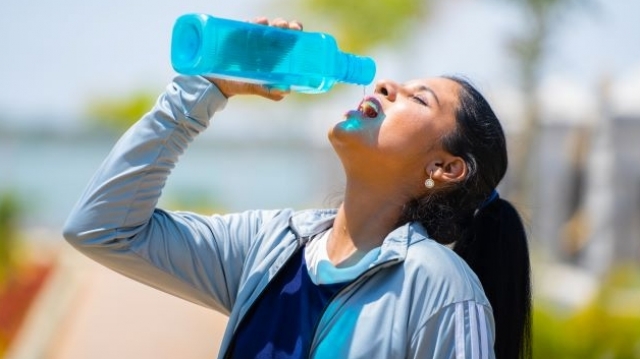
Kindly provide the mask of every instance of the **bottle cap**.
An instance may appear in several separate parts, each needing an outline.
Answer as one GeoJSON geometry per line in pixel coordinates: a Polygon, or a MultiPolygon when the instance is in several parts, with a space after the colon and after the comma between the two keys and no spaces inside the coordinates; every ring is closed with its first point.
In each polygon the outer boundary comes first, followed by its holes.
{"type": "Polygon", "coordinates": [[[360,56],[347,53],[343,53],[344,58],[344,62],[346,65],[346,71],[343,78],[338,81],[354,84],[365,85],[370,84],[374,79],[376,71],[376,65],[373,59],[369,57],[360,56]]]}

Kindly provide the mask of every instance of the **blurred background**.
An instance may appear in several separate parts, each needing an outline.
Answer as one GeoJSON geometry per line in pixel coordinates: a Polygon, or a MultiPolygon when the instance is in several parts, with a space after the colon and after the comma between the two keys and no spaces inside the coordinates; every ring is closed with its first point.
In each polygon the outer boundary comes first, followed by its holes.
{"type": "MultiPolygon", "coordinates": [[[[89,179],[120,134],[149,108],[174,75],[169,60],[170,37],[174,19],[187,12],[201,12],[245,21],[259,15],[301,20],[307,30],[334,34],[343,50],[373,56],[378,64],[377,79],[390,78],[400,81],[444,74],[466,76],[484,93],[503,122],[510,144],[510,171],[498,190],[518,207],[526,222],[533,254],[534,288],[534,354],[536,358],[640,358],[640,62],[640,1],[628,0],[382,0],[375,2],[327,0],[252,0],[219,2],[191,0],[153,4],[137,0],[101,2],[27,0],[5,4],[0,13],[0,204],[0,358],[215,358],[226,317],[137,284],[97,265],[70,249],[60,236],[64,220],[89,179]]],[[[255,98],[234,99],[192,147],[171,176],[161,201],[163,207],[210,212],[236,211],[251,208],[298,208],[335,206],[343,184],[342,170],[326,139],[327,130],[372,89],[341,85],[324,95],[293,95],[278,104],[255,98]]]]}

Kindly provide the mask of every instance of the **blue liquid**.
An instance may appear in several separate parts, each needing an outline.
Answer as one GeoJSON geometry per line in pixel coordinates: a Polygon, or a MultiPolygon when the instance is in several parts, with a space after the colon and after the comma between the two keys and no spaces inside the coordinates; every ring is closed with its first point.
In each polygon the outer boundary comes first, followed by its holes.
{"type": "Polygon", "coordinates": [[[201,75],[238,80],[306,93],[320,93],[328,91],[337,82],[365,85],[371,83],[375,74],[375,63],[371,58],[357,56],[340,51],[333,37],[327,34],[278,29],[273,27],[217,18],[203,14],[186,14],[177,19],[173,29],[171,52],[172,65],[177,72],[190,75],[201,75]]]}

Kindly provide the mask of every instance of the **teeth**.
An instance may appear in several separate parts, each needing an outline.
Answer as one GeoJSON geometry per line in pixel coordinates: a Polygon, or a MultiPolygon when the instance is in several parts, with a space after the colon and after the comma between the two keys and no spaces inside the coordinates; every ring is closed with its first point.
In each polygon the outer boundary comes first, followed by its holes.
{"type": "Polygon", "coordinates": [[[368,100],[362,103],[360,107],[360,111],[367,117],[370,118],[376,118],[379,112],[378,105],[374,101],[368,100]]]}

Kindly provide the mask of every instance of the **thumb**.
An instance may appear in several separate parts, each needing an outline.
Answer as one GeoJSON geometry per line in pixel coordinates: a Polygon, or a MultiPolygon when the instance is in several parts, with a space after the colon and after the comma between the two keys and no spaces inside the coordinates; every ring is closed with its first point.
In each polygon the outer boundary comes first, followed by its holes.
{"type": "Polygon", "coordinates": [[[266,85],[262,85],[261,88],[260,93],[257,93],[260,95],[271,100],[278,101],[282,100],[285,97],[290,93],[290,90],[284,90],[276,88],[272,86],[266,85]]]}

